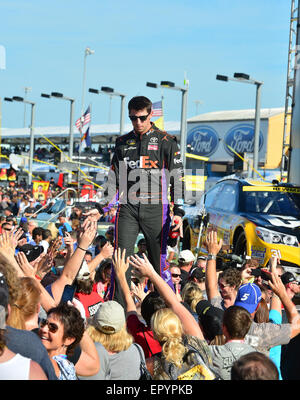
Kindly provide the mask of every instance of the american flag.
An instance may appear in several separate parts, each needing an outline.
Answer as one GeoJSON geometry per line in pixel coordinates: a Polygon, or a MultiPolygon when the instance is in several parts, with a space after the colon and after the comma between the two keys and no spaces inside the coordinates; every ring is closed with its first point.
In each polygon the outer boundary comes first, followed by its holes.
{"type": "Polygon", "coordinates": [[[162,101],[159,101],[152,104],[153,113],[153,117],[159,117],[163,115],[162,110],[162,101]]]}
{"type": "Polygon", "coordinates": [[[83,116],[76,120],[75,124],[79,131],[81,131],[83,126],[89,123],[91,119],[90,106],[89,106],[83,115],[83,116]]]}

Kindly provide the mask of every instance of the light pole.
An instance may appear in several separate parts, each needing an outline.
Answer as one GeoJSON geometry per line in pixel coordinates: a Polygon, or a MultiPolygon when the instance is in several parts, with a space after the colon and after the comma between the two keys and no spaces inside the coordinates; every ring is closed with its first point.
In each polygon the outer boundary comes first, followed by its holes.
{"type": "Polygon", "coordinates": [[[9,101],[14,101],[26,103],[31,105],[31,114],[30,135],[30,139],[29,160],[29,173],[28,184],[31,185],[32,181],[32,171],[34,152],[34,128],[35,108],[35,103],[28,100],[26,100],[22,97],[16,96],[11,97],[13,98],[9,98],[5,97],[4,100],[9,101]]]}
{"type": "Polygon", "coordinates": [[[260,119],[261,97],[261,91],[263,82],[255,80],[256,79],[251,79],[249,75],[242,73],[234,73],[234,78],[222,75],[217,75],[215,79],[227,82],[228,80],[232,81],[256,85],[256,92],[255,115],[254,144],[253,153],[253,164],[252,177],[254,179],[255,173],[258,169],[259,149],[259,143],[260,123],[260,119]]]}
{"type": "Polygon", "coordinates": [[[103,93],[109,95],[110,97],[115,96],[119,96],[121,99],[120,121],[120,134],[121,136],[124,132],[124,123],[125,103],[125,99],[126,95],[118,92],[115,92],[113,88],[103,86],[102,85],[101,90],[90,88],[89,87],[89,92],[91,93],[98,94],[103,93]]]}
{"type": "Polygon", "coordinates": [[[86,72],[86,59],[88,55],[91,55],[95,53],[95,51],[90,49],[89,47],[86,47],[84,54],[84,61],[83,76],[82,93],[82,97],[81,112],[81,116],[83,116],[84,110],[84,100],[85,90],[86,72]]]}
{"type": "MultiPolygon", "coordinates": [[[[51,95],[43,93],[42,92],[41,97],[48,98],[54,97],[59,99],[66,100],[70,102],[70,111],[69,132],[69,160],[72,161],[73,155],[73,148],[74,142],[73,129],[74,109],[74,105],[75,99],[68,97],[64,96],[62,93],[56,92],[51,92],[51,95]]],[[[72,174],[70,173],[68,177],[69,183],[71,183],[72,179],[72,174]]]]}
{"type": "MultiPolygon", "coordinates": [[[[32,88],[30,87],[24,87],[24,99],[26,99],[27,95],[28,92],[32,90],[32,88]]],[[[26,125],[26,105],[24,102],[24,117],[23,126],[25,129],[26,125]]]]}
{"type": "Polygon", "coordinates": [[[147,81],[146,86],[154,88],[165,88],[179,91],[182,93],[181,112],[181,117],[180,140],[180,147],[182,163],[184,170],[186,166],[186,159],[185,155],[186,149],[186,145],[187,123],[187,103],[188,89],[188,85],[187,83],[185,87],[181,87],[175,86],[174,82],[166,81],[161,81],[161,83],[159,84],[148,82],[147,81]]]}

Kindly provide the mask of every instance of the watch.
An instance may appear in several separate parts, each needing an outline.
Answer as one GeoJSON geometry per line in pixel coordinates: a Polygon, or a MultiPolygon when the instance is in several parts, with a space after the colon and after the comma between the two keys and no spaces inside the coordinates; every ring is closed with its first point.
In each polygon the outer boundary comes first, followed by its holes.
{"type": "Polygon", "coordinates": [[[212,260],[216,260],[216,255],[212,254],[208,254],[207,259],[207,261],[212,260]]]}

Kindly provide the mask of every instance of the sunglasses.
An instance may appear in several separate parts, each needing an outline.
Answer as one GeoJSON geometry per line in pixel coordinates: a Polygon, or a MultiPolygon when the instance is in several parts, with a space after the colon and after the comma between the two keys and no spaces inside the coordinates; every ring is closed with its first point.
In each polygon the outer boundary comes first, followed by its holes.
{"type": "Polygon", "coordinates": [[[177,277],[181,277],[181,274],[172,274],[171,273],[172,277],[177,278],[177,277]]]}
{"type": "Polygon", "coordinates": [[[129,115],[130,120],[133,121],[137,121],[137,119],[140,119],[141,122],[147,121],[145,120],[148,118],[149,114],[146,115],[140,116],[133,116],[129,115]]]}
{"type": "Polygon", "coordinates": [[[40,322],[40,327],[42,327],[42,328],[46,326],[47,325],[50,332],[52,333],[56,333],[59,328],[57,324],[49,322],[47,319],[42,319],[40,322]]]}

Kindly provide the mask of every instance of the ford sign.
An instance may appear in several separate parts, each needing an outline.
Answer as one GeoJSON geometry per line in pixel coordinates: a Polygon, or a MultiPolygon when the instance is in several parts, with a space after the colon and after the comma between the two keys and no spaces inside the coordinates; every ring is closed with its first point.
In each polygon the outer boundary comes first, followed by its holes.
{"type": "MultiPolygon", "coordinates": [[[[250,124],[240,124],[236,125],[229,130],[225,136],[224,141],[224,148],[228,154],[234,157],[234,153],[230,150],[228,146],[235,150],[238,154],[245,153],[253,153],[254,149],[254,126],[250,124]]],[[[264,139],[261,131],[260,130],[259,141],[259,151],[262,148],[264,139]]]]}
{"type": "Polygon", "coordinates": [[[204,125],[204,126],[201,125],[194,128],[189,131],[187,139],[187,144],[190,148],[190,152],[197,155],[202,156],[208,157],[212,155],[217,149],[219,142],[219,137],[216,131],[212,127],[204,125]]]}

